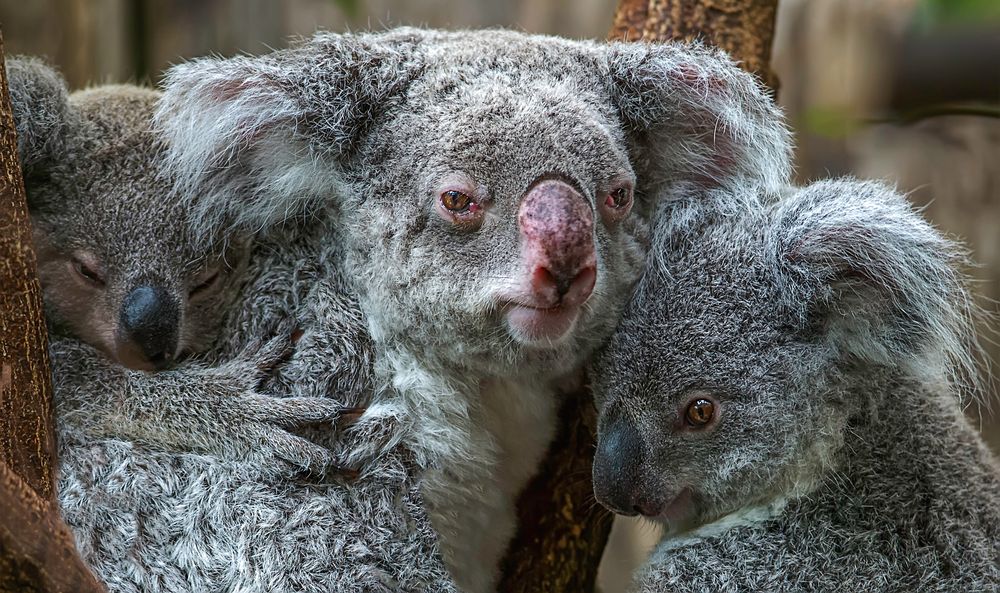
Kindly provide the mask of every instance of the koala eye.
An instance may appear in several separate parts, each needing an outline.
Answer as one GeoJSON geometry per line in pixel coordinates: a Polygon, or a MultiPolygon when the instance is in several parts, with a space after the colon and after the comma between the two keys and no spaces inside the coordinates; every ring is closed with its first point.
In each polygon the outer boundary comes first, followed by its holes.
{"type": "Polygon", "coordinates": [[[439,195],[437,212],[441,217],[450,222],[455,223],[464,230],[475,230],[484,218],[485,210],[481,204],[468,192],[457,189],[448,189],[439,195]]]}
{"type": "Polygon", "coordinates": [[[608,207],[617,210],[627,207],[631,202],[631,192],[625,187],[620,187],[608,194],[606,198],[605,203],[608,207]]]}
{"type": "Polygon", "coordinates": [[[99,287],[105,286],[105,281],[98,271],[74,256],[72,259],[72,267],[79,276],[92,285],[99,287]]]}
{"type": "Polygon", "coordinates": [[[633,190],[631,185],[626,184],[624,185],[619,185],[607,193],[600,208],[602,216],[606,222],[611,223],[617,222],[624,219],[630,212],[633,201],[633,190]]]}
{"type": "Polygon", "coordinates": [[[444,208],[449,211],[458,214],[469,212],[473,212],[479,207],[470,196],[460,191],[454,190],[446,191],[441,194],[441,203],[444,208]]]}
{"type": "Polygon", "coordinates": [[[191,288],[189,292],[189,297],[194,297],[205,292],[217,284],[220,277],[220,270],[215,270],[206,278],[191,288]]]}
{"type": "Polygon", "coordinates": [[[701,427],[705,426],[711,422],[715,416],[715,403],[706,398],[697,398],[688,404],[685,413],[685,419],[688,424],[693,427],[701,427]]]}

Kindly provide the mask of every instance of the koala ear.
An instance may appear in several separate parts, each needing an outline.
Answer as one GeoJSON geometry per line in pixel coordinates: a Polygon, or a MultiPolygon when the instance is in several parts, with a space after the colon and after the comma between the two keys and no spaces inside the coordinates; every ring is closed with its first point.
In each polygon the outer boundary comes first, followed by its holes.
{"type": "Polygon", "coordinates": [[[156,122],[168,144],[167,170],[176,178],[181,199],[189,200],[199,230],[213,232],[226,225],[259,229],[306,211],[338,185],[338,162],[347,156],[373,119],[390,107],[420,69],[415,54],[416,36],[395,36],[390,44],[374,35],[319,34],[292,48],[257,57],[240,56],[228,59],[201,59],[175,66],[167,72],[156,122]]]}
{"type": "Polygon", "coordinates": [[[682,182],[693,183],[698,189],[735,188],[748,183],[762,187],[767,192],[776,191],[789,179],[791,164],[791,139],[780,112],[767,93],[751,75],[741,70],[722,52],[694,44],[668,43],[662,44],[616,43],[608,47],[607,66],[612,95],[624,123],[631,132],[645,177],[655,186],[682,182]]]}
{"type": "Polygon", "coordinates": [[[964,250],[930,226],[900,194],[878,183],[843,180],[819,182],[797,191],[777,206],[773,244],[780,268],[786,270],[789,301],[784,305],[799,312],[805,325],[823,333],[838,350],[862,360],[920,374],[929,373],[954,380],[974,379],[980,352],[973,329],[976,313],[961,268],[968,262],[964,250]]]}
{"type": "Polygon", "coordinates": [[[6,70],[18,143],[18,155],[26,174],[58,160],[64,149],[63,143],[69,118],[68,92],[65,80],[58,72],[38,58],[17,56],[6,60],[6,70]]]}

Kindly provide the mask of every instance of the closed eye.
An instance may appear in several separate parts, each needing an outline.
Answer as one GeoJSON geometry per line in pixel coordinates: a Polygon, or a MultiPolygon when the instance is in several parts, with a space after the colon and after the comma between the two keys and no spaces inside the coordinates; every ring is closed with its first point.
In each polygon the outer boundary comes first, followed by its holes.
{"type": "Polygon", "coordinates": [[[190,297],[194,297],[207,291],[211,288],[216,285],[220,277],[220,271],[216,270],[210,275],[202,281],[190,289],[189,294],[190,297]]]}

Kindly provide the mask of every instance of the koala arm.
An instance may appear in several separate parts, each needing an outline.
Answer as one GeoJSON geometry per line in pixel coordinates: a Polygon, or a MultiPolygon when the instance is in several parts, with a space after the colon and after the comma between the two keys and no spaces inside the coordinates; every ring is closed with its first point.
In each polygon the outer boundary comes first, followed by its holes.
{"type": "Polygon", "coordinates": [[[277,339],[245,349],[241,356],[216,366],[193,363],[172,370],[150,373],[126,369],[106,359],[100,352],[83,342],[67,338],[55,341],[51,346],[56,413],[60,430],[70,430],[91,438],[113,438],[138,441],[171,452],[201,452],[225,458],[257,459],[263,462],[278,461],[280,467],[317,473],[328,471],[335,466],[334,453],[288,431],[297,428],[333,423],[347,418],[352,411],[329,399],[302,397],[280,398],[265,394],[259,388],[274,366],[285,358],[290,340],[277,339]]]}

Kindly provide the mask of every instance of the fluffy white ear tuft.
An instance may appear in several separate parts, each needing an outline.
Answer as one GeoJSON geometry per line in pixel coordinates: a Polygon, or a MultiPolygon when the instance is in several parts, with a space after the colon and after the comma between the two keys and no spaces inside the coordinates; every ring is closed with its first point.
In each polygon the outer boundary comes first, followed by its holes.
{"type": "Polygon", "coordinates": [[[723,52],[706,48],[698,44],[667,43],[663,44],[619,43],[610,45],[607,60],[608,79],[622,119],[632,131],[639,151],[646,162],[646,170],[640,173],[655,184],[689,183],[700,189],[732,189],[748,183],[762,187],[765,192],[774,193],[787,183],[791,170],[791,136],[784,124],[780,111],[760,84],[749,74],[738,68],[723,52]]]}
{"type": "Polygon", "coordinates": [[[323,33],[293,47],[260,57],[243,56],[226,59],[200,59],[170,68],[164,82],[164,94],[156,116],[156,123],[169,145],[166,171],[173,176],[180,198],[190,205],[199,237],[232,227],[256,231],[322,206],[321,202],[337,195],[341,183],[338,162],[350,152],[361,133],[399,95],[418,70],[415,39],[388,44],[371,35],[336,35],[323,33]]]}
{"type": "Polygon", "coordinates": [[[821,329],[836,348],[859,359],[884,366],[901,368],[915,377],[950,380],[959,392],[976,385],[981,354],[973,324],[979,313],[970,296],[962,269],[967,262],[966,252],[927,223],[900,194],[879,183],[848,180],[832,180],[811,184],[779,203],[771,247],[779,268],[785,270],[793,300],[807,306],[811,325],[821,329]]]}

